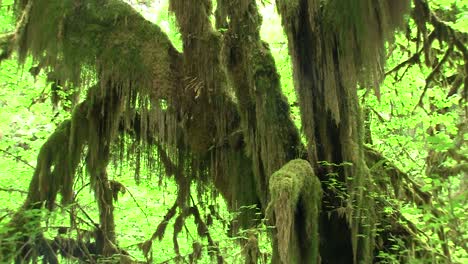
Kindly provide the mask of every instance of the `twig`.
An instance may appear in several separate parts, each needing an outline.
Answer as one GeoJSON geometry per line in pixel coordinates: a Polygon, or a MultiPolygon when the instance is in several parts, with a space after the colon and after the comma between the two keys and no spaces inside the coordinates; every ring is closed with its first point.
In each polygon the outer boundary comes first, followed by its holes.
{"type": "Polygon", "coordinates": [[[148,224],[149,224],[149,221],[148,216],[141,206],[140,206],[138,202],[132,193],[128,188],[123,185],[122,185],[124,188],[129,194],[133,200],[134,202],[140,210],[144,215],[148,224]]]}
{"type": "Polygon", "coordinates": [[[18,192],[22,194],[26,194],[29,192],[20,189],[10,188],[6,188],[0,187],[0,191],[9,192],[18,192]]]}
{"type": "Polygon", "coordinates": [[[439,72],[442,66],[448,59],[453,50],[453,45],[451,44],[445,53],[442,59],[441,60],[431,72],[426,79],[426,83],[423,92],[420,97],[418,102],[413,110],[414,112],[418,106],[422,107],[423,105],[423,100],[426,93],[429,87],[429,86],[433,80],[435,75],[439,72]]]}
{"type": "Polygon", "coordinates": [[[79,190],[75,192],[74,197],[74,198],[78,197],[78,196],[82,190],[86,187],[90,185],[90,182],[89,182],[85,184],[80,187],[80,189],[77,189],[79,190]]]}
{"type": "Polygon", "coordinates": [[[387,76],[393,73],[398,71],[402,68],[407,65],[412,65],[418,63],[420,60],[420,54],[422,50],[420,50],[420,51],[414,54],[409,58],[396,66],[384,74],[387,76]]]}
{"type": "Polygon", "coordinates": [[[9,151],[2,149],[0,149],[0,151],[14,158],[18,161],[20,161],[26,165],[33,169],[35,169],[35,167],[30,164],[25,160],[19,156],[16,155],[9,152],[9,151]]]}

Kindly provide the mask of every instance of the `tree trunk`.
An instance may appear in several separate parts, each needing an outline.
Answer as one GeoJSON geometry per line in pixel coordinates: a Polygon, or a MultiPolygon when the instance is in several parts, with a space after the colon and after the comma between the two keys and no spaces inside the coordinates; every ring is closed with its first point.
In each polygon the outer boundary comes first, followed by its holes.
{"type": "Polygon", "coordinates": [[[328,6],[320,6],[322,1],[306,0],[290,1],[278,0],[277,5],[288,40],[290,54],[292,58],[294,81],[299,100],[303,129],[308,142],[307,146],[309,159],[322,183],[324,192],[320,225],[320,255],[323,263],[345,263],[351,260],[355,263],[369,263],[373,262],[375,211],[373,200],[370,196],[372,185],[363,152],[363,124],[357,94],[357,80],[362,80],[358,73],[364,64],[370,76],[369,81],[379,76],[380,64],[368,60],[379,61],[387,30],[391,31],[404,12],[391,12],[407,5],[407,1],[398,1],[390,3],[378,3],[371,1],[331,1],[328,6]],[[329,11],[337,22],[328,25],[329,11]],[[372,35],[375,31],[380,32],[378,36],[372,35]],[[370,58],[361,57],[369,54],[370,58]],[[372,44],[364,43],[369,40],[372,44]]]}

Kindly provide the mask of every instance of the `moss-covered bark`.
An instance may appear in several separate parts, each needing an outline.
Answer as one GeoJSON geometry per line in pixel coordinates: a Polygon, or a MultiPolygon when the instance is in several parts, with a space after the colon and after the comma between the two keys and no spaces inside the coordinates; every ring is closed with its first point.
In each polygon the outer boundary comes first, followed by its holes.
{"type": "Polygon", "coordinates": [[[409,1],[370,1],[366,0],[346,1],[314,1],[304,0],[288,1],[278,0],[277,4],[288,40],[293,66],[295,86],[299,99],[304,132],[308,142],[308,153],[312,164],[323,164],[315,167],[318,176],[324,184],[324,200],[322,209],[321,234],[322,239],[321,250],[322,259],[327,263],[342,263],[353,258],[354,263],[369,263],[373,260],[375,212],[373,200],[369,195],[372,190],[372,183],[363,152],[363,132],[361,116],[357,96],[357,82],[378,84],[381,70],[381,57],[384,43],[401,19],[409,1]],[[335,186],[329,184],[332,176],[344,189],[344,193],[337,192],[335,186]]]}
{"type": "Polygon", "coordinates": [[[289,105],[281,90],[279,76],[268,46],[265,42],[261,41],[259,31],[261,24],[261,19],[255,1],[223,1],[218,8],[225,11],[230,20],[228,29],[224,36],[223,56],[227,69],[230,85],[234,90],[238,103],[237,107],[241,118],[241,126],[246,144],[247,155],[252,159],[255,179],[257,186],[257,193],[265,209],[268,202],[268,187],[269,177],[284,164],[289,160],[299,157],[300,147],[299,134],[290,117],[289,105]]]}
{"type": "Polygon", "coordinates": [[[271,176],[269,184],[269,189],[271,197],[269,204],[267,216],[272,219],[277,231],[274,238],[277,247],[274,248],[273,263],[320,263],[319,244],[319,218],[322,196],[322,190],[320,181],[315,175],[311,166],[307,161],[297,159],[289,162],[271,176]],[[277,253],[280,259],[275,259],[277,253]]]}

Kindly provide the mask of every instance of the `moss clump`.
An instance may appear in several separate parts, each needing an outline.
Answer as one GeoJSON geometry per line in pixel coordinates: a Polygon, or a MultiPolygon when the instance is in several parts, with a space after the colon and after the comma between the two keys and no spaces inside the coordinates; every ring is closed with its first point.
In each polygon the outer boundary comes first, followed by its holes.
{"type": "Polygon", "coordinates": [[[276,226],[278,246],[280,258],[283,263],[317,263],[319,259],[319,237],[318,228],[322,194],[320,182],[315,175],[308,161],[297,159],[289,162],[271,176],[269,186],[271,198],[268,207],[267,213],[269,217],[273,217],[276,226]],[[302,252],[307,252],[308,256],[303,256],[299,251],[299,246],[308,248],[302,252]],[[304,218],[301,219],[296,215],[300,215],[304,218]],[[295,222],[303,220],[302,223],[295,222]]]}

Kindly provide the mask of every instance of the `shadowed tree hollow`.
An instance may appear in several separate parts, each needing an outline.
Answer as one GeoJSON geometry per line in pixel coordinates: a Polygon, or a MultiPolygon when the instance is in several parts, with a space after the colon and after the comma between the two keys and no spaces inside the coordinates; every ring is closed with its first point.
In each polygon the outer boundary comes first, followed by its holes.
{"type": "MultiPolygon", "coordinates": [[[[253,228],[264,219],[271,225],[272,263],[377,263],[376,252],[388,250],[389,239],[398,237],[409,247],[420,242],[414,236],[415,228],[401,223],[405,219],[397,214],[390,216],[381,212],[385,202],[374,194],[382,189],[380,177],[392,177],[384,169],[376,175],[368,168],[385,159],[364,146],[364,128],[357,93],[357,86],[373,87],[379,95],[378,83],[383,79],[384,47],[410,10],[410,0],[277,0],[276,4],[287,39],[302,122],[300,131],[290,118],[290,106],[282,92],[280,80],[269,46],[260,37],[261,17],[256,0],[170,0],[169,9],[175,16],[183,44],[182,52],[177,50],[163,31],[156,25],[147,21],[129,5],[120,0],[16,0],[17,31],[2,37],[4,59],[15,50],[21,63],[31,56],[40,69],[52,74],[59,83],[82,90],[87,95],[74,109],[71,118],[60,125],[41,148],[26,200],[9,225],[12,235],[21,232],[28,234],[39,216],[26,212],[44,207],[53,211],[58,194],[65,205],[73,201],[73,184],[80,161],[85,163],[99,211],[93,245],[56,238],[52,241],[40,233],[32,240],[26,236],[17,236],[1,246],[4,261],[32,261],[42,255],[46,263],[58,263],[57,253],[86,260],[97,256],[119,256],[115,262],[133,262],[116,242],[113,203],[122,187],[118,182],[109,180],[107,166],[113,157],[139,160],[148,157],[158,157],[155,165],[176,182],[178,189],[177,198],[161,224],[141,247],[146,255],[154,240],[164,236],[168,220],[174,218],[174,250],[179,253],[177,238],[187,218],[193,216],[199,232],[215,250],[211,253],[218,263],[225,262],[196,206],[191,201],[191,185],[197,185],[201,191],[216,191],[224,198],[231,212],[240,212],[230,231],[234,234],[241,229],[253,228]],[[130,141],[139,148],[125,147],[130,141]],[[331,177],[339,185],[329,185],[331,177]]],[[[244,249],[245,263],[258,263],[257,245],[254,236],[248,239],[239,239],[244,249]]],[[[402,260],[431,253],[421,249],[399,255],[402,260]]]]}

